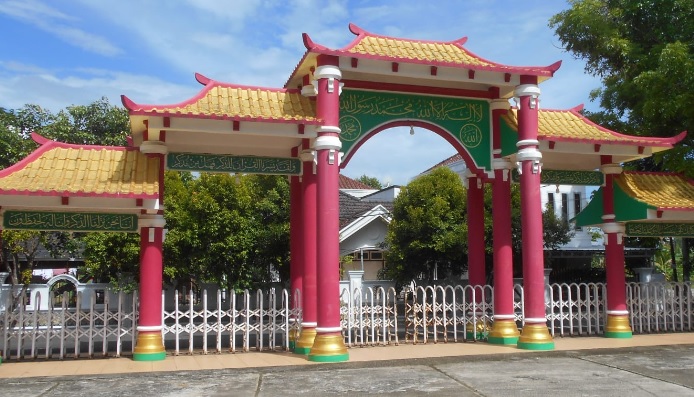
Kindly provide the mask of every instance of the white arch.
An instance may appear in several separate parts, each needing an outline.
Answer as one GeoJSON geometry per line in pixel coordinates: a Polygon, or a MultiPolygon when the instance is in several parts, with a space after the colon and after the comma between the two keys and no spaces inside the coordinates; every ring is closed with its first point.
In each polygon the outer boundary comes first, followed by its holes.
{"type": "Polygon", "coordinates": [[[76,287],[80,285],[81,283],[73,276],[69,274],[62,274],[54,276],[51,279],[46,282],[46,284],[50,290],[52,288],[54,284],[60,281],[67,281],[71,283],[76,287]]]}

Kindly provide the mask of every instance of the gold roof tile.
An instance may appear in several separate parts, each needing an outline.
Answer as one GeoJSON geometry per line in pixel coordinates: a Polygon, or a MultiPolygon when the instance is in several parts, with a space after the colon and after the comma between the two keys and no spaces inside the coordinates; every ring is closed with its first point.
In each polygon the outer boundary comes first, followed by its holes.
{"type": "Polygon", "coordinates": [[[113,197],[152,198],[158,195],[159,160],[153,157],[149,158],[138,151],[119,147],[69,145],[52,141],[48,141],[24,160],[6,169],[0,171],[0,194],[18,194],[41,193],[51,195],[77,194],[82,196],[99,195],[113,197]]]}
{"type": "Polygon", "coordinates": [[[615,178],[615,181],[624,192],[642,202],[660,209],[685,209],[694,210],[694,184],[689,180],[679,174],[661,173],[625,172],[615,178]]]}
{"type": "MultiPolygon", "coordinates": [[[[671,146],[679,138],[661,138],[625,135],[609,130],[594,123],[578,112],[579,108],[565,110],[538,110],[538,139],[548,141],[577,141],[595,143],[605,143],[628,144],[646,146],[671,146]]],[[[503,118],[512,129],[518,130],[517,109],[513,108],[503,118]]]]}
{"type": "Polygon", "coordinates": [[[228,85],[209,80],[205,88],[195,97],[185,102],[174,105],[159,105],[153,106],[136,104],[126,98],[123,99],[124,104],[131,114],[177,114],[207,118],[207,117],[236,119],[240,118],[249,119],[275,119],[283,121],[318,123],[315,114],[315,105],[312,100],[304,96],[297,90],[281,90],[228,85]],[[288,103],[295,103],[295,106],[287,107],[288,103]]]}

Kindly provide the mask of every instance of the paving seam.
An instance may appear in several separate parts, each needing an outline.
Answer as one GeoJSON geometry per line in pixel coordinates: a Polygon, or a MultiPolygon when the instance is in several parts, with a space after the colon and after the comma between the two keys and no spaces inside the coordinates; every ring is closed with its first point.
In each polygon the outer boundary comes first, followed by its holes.
{"type": "Polygon", "coordinates": [[[255,397],[258,397],[260,393],[262,388],[263,374],[261,371],[258,375],[258,379],[255,393],[255,397]]]}
{"type": "Polygon", "coordinates": [[[618,370],[636,375],[641,377],[648,378],[666,383],[683,387],[687,389],[694,390],[691,386],[686,385],[670,380],[666,379],[662,379],[658,377],[651,375],[647,373],[642,373],[612,365],[595,361],[590,359],[586,356],[576,356],[577,359],[609,368],[618,370]]]}
{"type": "Polygon", "coordinates": [[[456,378],[450,375],[444,371],[440,369],[434,365],[430,365],[429,367],[438,372],[469,390],[475,394],[476,395],[482,397],[486,397],[486,395],[482,393],[470,385],[469,385],[463,381],[456,378]]]}

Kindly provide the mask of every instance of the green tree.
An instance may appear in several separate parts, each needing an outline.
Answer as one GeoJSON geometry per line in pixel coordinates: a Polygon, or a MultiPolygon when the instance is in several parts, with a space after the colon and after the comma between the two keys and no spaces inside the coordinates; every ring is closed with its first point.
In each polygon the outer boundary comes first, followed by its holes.
{"type": "Polygon", "coordinates": [[[358,178],[356,180],[374,189],[378,189],[379,190],[383,188],[382,184],[378,179],[374,177],[368,176],[364,174],[358,178]]]}
{"type": "Polygon", "coordinates": [[[288,275],[289,251],[289,188],[286,178],[273,176],[212,174],[203,174],[197,179],[186,180],[173,173],[167,173],[166,215],[168,232],[165,244],[165,273],[170,280],[179,283],[214,283],[235,290],[261,287],[272,281],[271,272],[278,272],[283,279],[288,275]]]}
{"type": "MultiPolygon", "coordinates": [[[[684,140],[671,150],[659,153],[652,158],[626,166],[641,170],[681,172],[694,178],[694,75],[694,0],[570,0],[570,8],[552,17],[549,23],[566,49],[576,57],[586,61],[586,71],[601,78],[603,87],[592,92],[592,99],[598,99],[603,110],[588,115],[592,120],[615,129],[634,134],[672,136],[683,131],[689,131],[684,140]]],[[[690,279],[692,267],[687,253],[683,269],[685,281],[690,279]]],[[[693,245],[689,239],[683,244],[688,248],[693,245]]]]}
{"type": "Polygon", "coordinates": [[[385,241],[387,248],[385,261],[386,265],[380,277],[395,280],[397,284],[401,285],[421,276],[427,281],[432,281],[436,272],[440,278],[452,275],[459,275],[466,269],[467,235],[466,208],[466,191],[458,175],[446,167],[439,167],[429,174],[418,177],[403,188],[394,202],[393,217],[388,230],[385,241]]]}
{"type": "Polygon", "coordinates": [[[690,131],[688,135],[675,149],[664,152],[656,157],[654,162],[646,162],[657,169],[687,173],[690,177],[694,176],[694,100],[694,45],[694,0],[571,0],[569,9],[552,17],[549,24],[555,31],[564,47],[576,57],[586,61],[586,71],[601,78],[603,87],[593,92],[592,99],[598,99],[603,110],[590,117],[624,132],[646,135],[672,136],[683,131],[690,131]]]}

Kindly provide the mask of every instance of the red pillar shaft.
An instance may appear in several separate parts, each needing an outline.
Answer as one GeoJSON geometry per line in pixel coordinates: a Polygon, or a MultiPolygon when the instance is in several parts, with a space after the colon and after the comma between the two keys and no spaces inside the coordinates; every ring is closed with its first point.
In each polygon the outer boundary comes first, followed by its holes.
{"type": "Polygon", "coordinates": [[[539,90],[536,76],[521,76],[521,85],[517,87],[515,92],[519,99],[518,122],[519,141],[517,143],[518,150],[516,158],[520,165],[521,220],[522,236],[523,280],[525,323],[518,342],[518,347],[526,349],[541,350],[553,349],[554,345],[546,324],[544,292],[545,291],[542,210],[540,184],[542,154],[538,151],[538,126],[539,90]]]}
{"type": "MultiPolygon", "coordinates": [[[[494,180],[492,187],[493,255],[493,274],[494,322],[488,336],[488,342],[495,344],[517,344],[519,333],[515,320],[514,307],[513,268],[511,221],[511,191],[510,162],[502,157],[501,117],[508,113],[509,105],[507,100],[499,98],[491,102],[492,112],[492,123],[494,180]]],[[[498,89],[495,94],[498,98],[498,89]]]]}
{"type": "Polygon", "coordinates": [[[301,306],[300,298],[303,285],[303,245],[302,214],[302,188],[301,181],[299,176],[291,176],[290,181],[290,297],[293,310],[301,306]]]}
{"type": "Polygon", "coordinates": [[[162,276],[163,272],[162,265],[163,228],[157,227],[143,227],[141,230],[141,259],[139,293],[140,297],[139,318],[138,327],[154,327],[161,326],[162,312],[162,276]]]}
{"type": "Polygon", "coordinates": [[[317,264],[316,254],[317,236],[316,205],[316,176],[313,172],[313,161],[303,163],[304,171],[302,181],[302,200],[303,208],[302,212],[303,224],[303,284],[302,298],[303,306],[303,314],[302,327],[306,327],[315,328],[317,324],[317,284],[316,280],[317,264]]]}
{"type": "Polygon", "coordinates": [[[319,238],[317,248],[317,261],[318,297],[316,338],[309,354],[309,361],[344,361],[348,359],[348,354],[341,335],[340,312],[339,280],[339,167],[341,142],[339,136],[339,112],[340,78],[339,61],[338,57],[321,55],[317,60],[318,65],[314,75],[317,80],[316,115],[324,123],[318,129],[318,136],[315,142],[317,165],[317,228],[319,238]]]}
{"type": "Polygon", "coordinates": [[[605,328],[605,337],[630,338],[632,335],[626,303],[626,288],[625,267],[624,246],[623,241],[624,229],[622,224],[616,222],[614,199],[614,180],[621,171],[621,167],[617,164],[611,164],[612,156],[603,156],[601,159],[605,182],[603,189],[603,230],[605,234],[605,246],[607,297],[607,312],[608,316],[605,328]]]}
{"type": "Polygon", "coordinates": [[[513,266],[511,220],[511,199],[510,170],[496,169],[493,186],[493,242],[494,268],[494,308],[495,318],[512,319],[514,314],[513,301],[513,266]]]}

